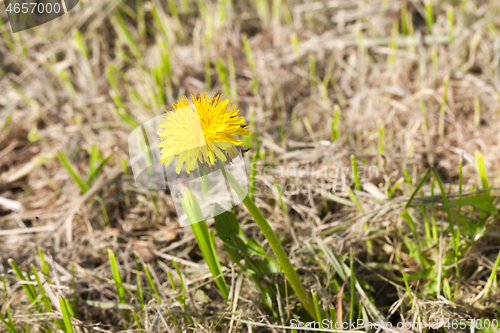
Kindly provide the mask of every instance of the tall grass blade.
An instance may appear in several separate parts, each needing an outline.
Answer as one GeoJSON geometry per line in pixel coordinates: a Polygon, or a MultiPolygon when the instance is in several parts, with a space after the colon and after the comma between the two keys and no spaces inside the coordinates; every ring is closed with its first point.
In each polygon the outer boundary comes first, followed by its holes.
{"type": "Polygon", "coordinates": [[[93,169],[89,174],[88,178],[86,182],[87,187],[90,187],[99,173],[100,173],[104,166],[111,157],[112,156],[111,154],[106,158],[101,160],[97,168],[93,169]]]}
{"type": "Polygon", "coordinates": [[[480,152],[476,152],[475,155],[477,163],[478,174],[479,174],[481,181],[483,190],[488,190],[490,186],[489,185],[486,169],[484,161],[484,157],[480,152]]]}
{"type": "Polygon", "coordinates": [[[457,272],[459,268],[458,263],[459,252],[458,254],[458,246],[459,246],[455,228],[450,207],[450,205],[440,178],[435,168],[432,168],[433,174],[434,172],[434,177],[438,183],[442,195],[443,201],[443,203],[447,214],[452,234],[453,240],[454,240],[455,256],[456,260],[455,261],[457,272]]]}
{"type": "Polygon", "coordinates": [[[221,80],[223,87],[223,91],[225,96],[228,97],[230,96],[230,91],[229,84],[226,67],[222,59],[218,58],[216,63],[216,67],[218,74],[220,80],[221,80]]]}
{"type": "Polygon", "coordinates": [[[500,265],[500,252],[499,252],[492,271],[489,278],[484,290],[484,295],[483,299],[486,300],[490,291],[492,285],[495,280],[496,275],[499,267],[500,265]]]}
{"type": "Polygon", "coordinates": [[[38,248],[38,254],[39,256],[42,273],[43,273],[46,275],[50,274],[49,273],[49,266],[47,262],[45,261],[44,254],[39,245],[38,248]]]}
{"type": "Polygon", "coordinates": [[[475,126],[479,126],[481,121],[481,110],[479,97],[476,93],[476,95],[474,95],[474,122],[475,126]]]}
{"type": "Polygon", "coordinates": [[[118,297],[120,303],[125,304],[127,303],[125,296],[125,291],[122,282],[121,276],[119,271],[118,266],[114,252],[110,249],[108,249],[108,255],[112,272],[113,278],[117,292],[118,297]]]}
{"type": "Polygon", "coordinates": [[[359,174],[354,154],[350,156],[352,171],[355,188],[355,190],[361,191],[362,189],[361,183],[360,181],[359,174]]]}
{"type": "Polygon", "coordinates": [[[148,286],[153,293],[157,300],[158,304],[160,304],[162,303],[161,298],[157,289],[153,281],[151,274],[147,265],[143,262],[142,261],[142,265],[147,277],[148,286]]]}
{"type": "Polygon", "coordinates": [[[444,89],[442,100],[442,103],[440,109],[439,127],[438,128],[439,137],[442,139],[444,136],[445,115],[445,108],[447,100],[447,93],[449,78],[450,77],[446,76],[443,81],[444,89]]]}
{"type": "Polygon", "coordinates": [[[142,324],[141,326],[140,321],[135,310],[133,308],[132,311],[132,315],[134,319],[134,321],[136,324],[138,329],[141,330],[142,330],[142,324]]]}
{"type": "Polygon", "coordinates": [[[351,247],[350,250],[350,307],[349,320],[349,324],[353,323],[354,315],[355,294],[354,293],[354,262],[353,251],[351,247]]]}
{"type": "Polygon", "coordinates": [[[67,306],[67,300],[60,296],[59,299],[59,303],[61,310],[62,313],[65,330],[66,333],[73,333],[73,327],[71,323],[70,315],[69,310],[67,306]]]}
{"type": "MultiPolygon", "coordinates": [[[[172,262],[177,273],[179,277],[181,288],[182,295],[178,297],[179,302],[183,305],[184,308],[186,308],[186,297],[185,293],[186,291],[186,287],[180,270],[176,262],[172,259],[172,262]]],[[[173,281],[170,282],[173,284],[173,281]]]]}
{"type": "Polygon", "coordinates": [[[321,322],[323,317],[319,300],[318,299],[317,291],[316,290],[312,290],[311,293],[312,298],[312,302],[313,302],[317,319],[318,322],[321,322]]]}
{"type": "Polygon", "coordinates": [[[15,328],[13,324],[10,322],[5,320],[0,310],[0,320],[4,325],[10,333],[19,333],[15,328]]]}
{"type": "Polygon", "coordinates": [[[338,106],[335,106],[334,111],[334,115],[333,119],[330,124],[331,130],[331,141],[334,142],[338,139],[340,138],[340,114],[338,106]]]}
{"type": "Polygon", "coordinates": [[[34,274],[38,287],[39,288],[43,304],[44,304],[47,311],[47,312],[51,312],[51,306],[50,301],[46,295],[46,294],[41,281],[38,275],[34,266],[32,264],[30,267],[33,274],[34,274]]]}
{"type": "Polygon", "coordinates": [[[361,213],[362,214],[364,214],[364,210],[361,205],[352,189],[350,187],[346,188],[348,189],[349,196],[351,200],[357,207],[361,213]]]}
{"type": "MultiPolygon", "coordinates": [[[[22,287],[28,296],[32,304],[36,301],[37,297],[36,295],[36,291],[33,285],[29,284],[22,284],[22,287]]],[[[13,259],[9,259],[9,263],[13,269],[15,273],[15,274],[20,281],[27,281],[17,264],[13,259]]]]}
{"type": "Polygon", "coordinates": [[[203,219],[203,214],[196,198],[187,187],[182,195],[181,202],[183,209],[187,216],[196,239],[199,247],[215,280],[215,282],[223,297],[227,302],[229,294],[229,289],[223,275],[219,260],[218,260],[214,244],[212,242],[206,222],[203,219]]]}
{"type": "Polygon", "coordinates": [[[316,61],[314,55],[311,54],[309,57],[309,67],[310,83],[311,95],[314,95],[315,91],[316,81],[316,61]]]}
{"type": "Polygon", "coordinates": [[[249,183],[249,187],[248,194],[251,200],[254,196],[255,182],[257,171],[257,162],[260,154],[260,142],[257,138],[256,147],[256,151],[255,153],[252,157],[251,166],[251,171],[249,183]]]}
{"type": "Polygon", "coordinates": [[[413,200],[415,196],[423,185],[426,180],[429,176],[432,170],[430,169],[429,169],[419,183],[412,194],[410,198],[407,202],[405,206],[405,208],[408,208],[413,200]]]}
{"type": "Polygon", "coordinates": [[[56,155],[62,164],[67,170],[71,176],[80,188],[82,194],[86,193],[88,190],[88,186],[82,179],[75,170],[69,161],[64,153],[65,152],[57,152],[56,155]]]}
{"type": "Polygon", "coordinates": [[[449,6],[446,13],[448,21],[449,29],[449,42],[450,44],[453,43],[454,39],[454,33],[453,28],[454,30],[454,18],[453,7],[451,6],[449,6]]]}
{"type": "Polygon", "coordinates": [[[115,30],[117,30],[118,35],[121,36],[128,45],[133,52],[135,56],[138,60],[142,59],[141,53],[134,40],[130,32],[123,19],[118,11],[115,11],[113,16],[112,17],[111,21],[114,22],[118,23],[118,27],[117,28],[115,23],[115,30]]]}

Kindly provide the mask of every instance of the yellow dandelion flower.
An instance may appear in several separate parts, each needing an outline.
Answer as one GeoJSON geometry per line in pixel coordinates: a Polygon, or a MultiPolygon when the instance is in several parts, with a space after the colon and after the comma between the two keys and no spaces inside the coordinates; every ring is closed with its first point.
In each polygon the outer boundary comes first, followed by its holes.
{"type": "Polygon", "coordinates": [[[167,111],[157,132],[160,142],[157,146],[161,148],[161,163],[169,166],[177,155],[176,173],[179,174],[184,163],[187,174],[195,168],[197,161],[201,163],[214,164],[214,155],[222,161],[235,157],[239,152],[234,146],[244,144],[232,135],[248,135],[249,131],[243,127],[247,125],[242,117],[237,117],[238,112],[235,105],[231,105],[232,102],[218,95],[200,94],[198,97],[191,95],[191,105],[185,96],[178,103],[173,105],[175,111],[167,111]]]}

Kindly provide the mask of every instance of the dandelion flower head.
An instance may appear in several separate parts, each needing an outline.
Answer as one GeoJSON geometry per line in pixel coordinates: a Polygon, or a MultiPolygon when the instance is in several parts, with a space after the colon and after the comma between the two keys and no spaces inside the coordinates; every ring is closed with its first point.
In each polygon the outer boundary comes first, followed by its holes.
{"type": "Polygon", "coordinates": [[[214,94],[210,97],[206,94],[191,95],[191,103],[185,97],[172,106],[176,111],[167,111],[157,132],[160,142],[157,146],[161,148],[161,163],[168,167],[177,155],[176,173],[179,174],[185,162],[185,169],[188,174],[195,169],[197,162],[211,165],[214,164],[214,155],[222,161],[235,157],[239,153],[235,146],[244,144],[232,135],[248,135],[249,131],[243,127],[247,125],[242,117],[237,117],[238,111],[232,102],[219,95],[214,94]]]}

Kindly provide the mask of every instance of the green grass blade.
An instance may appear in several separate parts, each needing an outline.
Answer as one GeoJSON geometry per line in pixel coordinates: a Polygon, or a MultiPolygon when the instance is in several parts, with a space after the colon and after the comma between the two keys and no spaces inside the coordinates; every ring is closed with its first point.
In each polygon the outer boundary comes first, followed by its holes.
{"type": "Polygon", "coordinates": [[[122,156],[121,161],[124,174],[129,174],[129,171],[128,164],[125,158],[123,157],[122,156]]]}
{"type": "Polygon", "coordinates": [[[457,271],[459,270],[458,263],[458,259],[459,255],[458,250],[458,245],[459,247],[457,236],[456,238],[456,233],[449,203],[447,196],[438,173],[436,169],[432,168],[434,175],[434,177],[438,183],[440,190],[442,195],[443,201],[448,218],[454,242],[455,252],[455,262],[457,271]]]}
{"type": "Polygon", "coordinates": [[[145,304],[143,295],[142,286],[140,272],[140,268],[137,256],[137,253],[134,252],[134,256],[136,268],[137,278],[136,276],[137,282],[137,291],[138,299],[141,305],[141,309],[142,307],[143,309],[145,304]]]}
{"type": "Polygon", "coordinates": [[[449,76],[446,76],[443,81],[444,89],[442,100],[442,103],[440,109],[440,115],[438,129],[439,137],[442,138],[444,137],[445,114],[445,108],[447,100],[447,92],[449,80],[449,76]]]}
{"type": "Polygon", "coordinates": [[[251,166],[251,171],[249,183],[249,188],[248,193],[250,198],[253,199],[254,192],[255,186],[255,180],[257,172],[257,161],[259,157],[260,149],[260,142],[257,138],[256,141],[256,149],[255,153],[252,157],[251,166]]]}
{"type": "Polygon", "coordinates": [[[64,153],[65,152],[58,152],[56,155],[59,159],[62,164],[67,170],[78,185],[80,188],[82,194],[86,193],[88,190],[88,186],[82,179],[75,170],[69,161],[64,153]]]}
{"type": "Polygon", "coordinates": [[[15,328],[13,324],[7,321],[6,321],[1,312],[0,313],[0,320],[4,325],[10,333],[18,333],[18,332],[15,328]]]}
{"type": "Polygon", "coordinates": [[[186,308],[186,304],[185,302],[186,298],[185,291],[186,293],[186,289],[184,281],[180,270],[176,262],[172,259],[172,262],[174,266],[175,270],[176,270],[180,280],[181,290],[181,292],[184,294],[178,298],[179,302],[183,305],[184,308],[186,308]]]}
{"type": "Polygon", "coordinates": [[[97,145],[93,145],[93,147],[88,150],[90,156],[89,167],[89,172],[92,173],[95,167],[95,163],[100,160],[102,159],[98,149],[97,145]]]}
{"type": "Polygon", "coordinates": [[[353,321],[354,317],[355,292],[354,291],[354,266],[353,268],[354,263],[353,252],[352,248],[350,248],[350,306],[349,321],[350,326],[353,321]]]}
{"type": "Polygon", "coordinates": [[[296,60],[298,60],[300,59],[299,44],[298,38],[296,34],[294,32],[291,37],[291,42],[293,47],[296,60]]]}
{"type": "Polygon", "coordinates": [[[476,95],[474,95],[474,124],[475,126],[479,126],[481,121],[481,107],[479,97],[476,93],[476,95]]]}
{"type": "Polygon", "coordinates": [[[336,322],[337,318],[335,306],[331,305],[329,309],[330,319],[332,321],[336,322]]]}
{"type": "Polygon", "coordinates": [[[59,298],[59,302],[63,318],[64,325],[66,333],[74,333],[73,328],[71,322],[69,311],[67,305],[67,300],[60,296],[59,298]]]}
{"type": "Polygon", "coordinates": [[[155,94],[156,101],[156,105],[164,105],[164,91],[163,84],[164,80],[163,73],[164,75],[164,70],[162,65],[153,68],[152,71],[153,76],[155,85],[156,87],[156,96],[155,94]]]}
{"type": "Polygon", "coordinates": [[[99,196],[94,196],[94,200],[98,201],[99,205],[100,205],[104,220],[105,220],[106,226],[111,227],[109,219],[104,202],[103,201],[99,196]]]}
{"type": "MultiPolygon", "coordinates": [[[[455,251],[458,255],[459,251],[458,245],[459,247],[461,228],[461,224],[460,220],[461,220],[462,195],[463,173],[463,163],[462,159],[460,159],[459,166],[459,195],[458,202],[457,215],[458,213],[457,220],[457,228],[455,246],[455,251]]],[[[456,269],[457,267],[456,274],[457,278],[459,278],[458,262],[456,262],[456,269]]],[[[457,255],[454,260],[458,261],[457,255]]]]}
{"type": "Polygon", "coordinates": [[[354,154],[350,156],[352,170],[354,183],[355,185],[355,190],[357,190],[361,191],[362,189],[361,182],[360,182],[358,170],[354,154]]]}
{"type": "MultiPolygon", "coordinates": [[[[37,298],[35,289],[33,285],[26,284],[22,284],[22,288],[24,289],[30,300],[32,304],[33,303],[35,302],[37,298]]],[[[9,259],[9,262],[15,273],[17,277],[20,281],[27,281],[17,264],[13,259],[9,259]]]]}
{"type": "Polygon", "coordinates": [[[111,157],[112,155],[110,154],[109,156],[101,161],[98,167],[91,171],[89,175],[86,183],[87,187],[90,187],[97,176],[100,173],[104,166],[111,157]]]}
{"type": "Polygon", "coordinates": [[[416,256],[419,263],[424,269],[427,268],[428,264],[422,252],[420,243],[418,233],[413,220],[411,216],[408,212],[406,208],[405,208],[403,213],[400,215],[408,224],[409,225],[415,240],[415,250],[417,251],[416,256]]]}
{"type": "Polygon", "coordinates": [[[142,39],[146,39],[146,30],[145,17],[145,13],[143,4],[143,0],[136,0],[137,21],[139,34],[142,39]]]}
{"type": "Polygon", "coordinates": [[[484,295],[483,299],[486,300],[488,297],[489,292],[494,281],[499,267],[500,265],[500,251],[495,262],[495,263],[492,271],[489,278],[484,290],[484,295]]]}
{"type": "Polygon", "coordinates": [[[429,246],[431,246],[433,244],[433,240],[431,232],[431,229],[429,225],[429,221],[427,216],[427,212],[424,206],[420,206],[420,210],[422,215],[424,219],[424,226],[427,244],[429,246]]]}
{"type": "Polygon", "coordinates": [[[280,203],[281,208],[283,212],[285,219],[287,219],[287,213],[285,205],[283,200],[282,195],[280,188],[280,187],[277,181],[275,179],[275,185],[278,195],[280,203]]]}
{"type": "Polygon", "coordinates": [[[433,9],[432,4],[430,0],[425,0],[424,2],[426,14],[425,18],[429,32],[432,36],[433,32],[433,26],[434,22],[433,13],[433,9]]]}
{"type": "MultiPolygon", "coordinates": [[[[436,218],[436,210],[434,209],[435,205],[434,201],[432,204],[431,224],[432,222],[432,232],[434,244],[438,244],[439,236],[439,235],[436,218]]],[[[434,180],[432,177],[430,180],[431,196],[434,196],[434,180]]]]}
{"type": "Polygon", "coordinates": [[[218,58],[216,63],[216,67],[219,78],[221,82],[222,82],[224,95],[225,95],[228,99],[230,95],[230,91],[228,78],[226,66],[221,58],[218,58]]]}
{"type": "Polygon", "coordinates": [[[236,99],[238,95],[236,77],[236,72],[233,58],[231,52],[227,51],[228,67],[229,72],[230,92],[230,96],[232,99],[236,99]]]}
{"type": "Polygon", "coordinates": [[[247,36],[245,35],[243,35],[243,42],[245,51],[249,65],[253,73],[256,74],[256,71],[252,53],[247,36]]]}
{"type": "Polygon", "coordinates": [[[415,196],[423,185],[425,181],[429,176],[431,172],[431,169],[429,169],[419,183],[415,189],[407,203],[406,202],[405,208],[408,208],[410,205],[415,196]]]}
{"type": "Polygon", "coordinates": [[[352,189],[349,186],[348,189],[349,196],[351,200],[358,208],[362,215],[363,213],[364,215],[364,211],[361,205],[352,189]]]}
{"type": "Polygon", "coordinates": [[[412,305],[413,303],[413,299],[410,287],[409,286],[407,276],[405,272],[402,272],[405,285],[407,291],[409,296],[410,302],[412,305]]]}
{"type": "Polygon", "coordinates": [[[389,198],[393,197],[393,196],[395,192],[405,180],[404,177],[400,177],[393,186],[388,188],[388,192],[387,195],[389,198]]]}
{"type": "Polygon", "coordinates": [[[227,302],[229,294],[229,290],[225,281],[217,255],[209,233],[208,227],[203,218],[203,214],[198,202],[193,194],[186,187],[186,189],[181,198],[181,202],[183,209],[187,216],[199,247],[215,280],[215,282],[223,297],[227,302]]]}
{"type": "Polygon", "coordinates": [[[379,135],[379,139],[378,152],[379,154],[384,152],[384,145],[385,129],[384,125],[379,123],[378,126],[379,135]]]}
{"type": "Polygon", "coordinates": [[[211,68],[210,55],[209,57],[210,52],[209,51],[210,43],[209,39],[210,39],[208,32],[205,35],[205,47],[207,51],[206,50],[205,63],[205,89],[207,92],[211,90],[211,68]]]}
{"type": "Polygon", "coordinates": [[[49,275],[49,266],[45,260],[43,251],[41,249],[39,245],[38,248],[38,253],[40,261],[41,266],[41,270],[43,274],[48,275],[49,275]]]}
{"type": "Polygon", "coordinates": [[[454,25],[454,18],[453,7],[451,6],[450,5],[447,9],[446,15],[448,20],[449,28],[449,42],[450,44],[453,43],[454,39],[454,31],[453,33],[454,25]]]}
{"type": "Polygon", "coordinates": [[[356,205],[352,202],[348,200],[341,197],[335,195],[330,192],[329,192],[322,190],[321,189],[320,193],[324,198],[334,201],[343,205],[350,206],[354,206],[356,205]]]}
{"type": "Polygon", "coordinates": [[[113,16],[112,17],[112,22],[114,22],[118,23],[118,27],[117,28],[115,24],[115,30],[117,30],[118,35],[122,37],[126,42],[138,60],[142,59],[141,54],[132,36],[123,19],[118,11],[115,11],[113,16]]]}
{"type": "Polygon", "coordinates": [[[170,270],[168,270],[167,273],[167,275],[169,279],[171,286],[171,287],[173,291],[177,291],[177,289],[174,282],[172,274],[170,270]]]}
{"type": "Polygon", "coordinates": [[[318,299],[317,291],[316,290],[312,290],[311,293],[312,301],[314,305],[315,313],[316,313],[317,321],[320,322],[322,321],[322,313],[320,303],[318,299]]]}
{"type": "Polygon", "coordinates": [[[156,298],[157,298],[158,304],[161,304],[161,298],[157,289],[154,283],[150,272],[149,269],[145,263],[143,261],[142,265],[144,270],[145,271],[148,283],[148,287],[152,290],[156,298]]]}
{"type": "Polygon", "coordinates": [[[334,115],[333,119],[330,124],[331,130],[331,141],[333,142],[340,138],[340,112],[338,106],[335,106],[334,111],[334,115]]]}
{"type": "Polygon", "coordinates": [[[50,301],[46,295],[46,294],[40,279],[34,266],[32,265],[30,266],[32,273],[33,273],[42,297],[42,300],[44,304],[47,311],[47,312],[51,312],[52,310],[51,306],[50,301]]]}
{"type": "Polygon", "coordinates": [[[484,190],[488,190],[489,188],[489,184],[483,155],[479,152],[476,152],[475,155],[476,156],[478,173],[480,177],[483,189],[484,190]]]}
{"type": "Polygon", "coordinates": [[[119,271],[118,266],[114,252],[110,249],[108,249],[108,255],[112,272],[114,282],[116,287],[117,293],[119,300],[120,303],[124,304],[128,303],[127,302],[125,298],[125,291],[122,282],[121,276],[119,271]]]}
{"type": "Polygon", "coordinates": [[[6,300],[8,296],[7,293],[7,288],[6,279],[4,274],[2,274],[3,289],[5,294],[6,300]]]}
{"type": "Polygon", "coordinates": [[[311,95],[314,95],[315,91],[316,83],[317,85],[316,79],[317,81],[316,74],[316,62],[315,58],[313,54],[312,53],[309,57],[309,65],[310,85],[310,91],[311,95]]]}
{"type": "Polygon", "coordinates": [[[132,313],[133,317],[138,329],[141,330],[142,330],[142,325],[141,327],[140,321],[135,310],[133,309],[132,308],[132,313]]]}
{"type": "Polygon", "coordinates": [[[66,308],[68,312],[71,317],[74,317],[74,313],[71,305],[68,299],[64,298],[64,303],[65,301],[66,308]]]}
{"type": "Polygon", "coordinates": [[[77,298],[76,283],[75,279],[74,268],[73,264],[71,264],[71,270],[72,282],[73,298],[73,302],[72,306],[73,314],[74,317],[78,317],[77,298]]]}

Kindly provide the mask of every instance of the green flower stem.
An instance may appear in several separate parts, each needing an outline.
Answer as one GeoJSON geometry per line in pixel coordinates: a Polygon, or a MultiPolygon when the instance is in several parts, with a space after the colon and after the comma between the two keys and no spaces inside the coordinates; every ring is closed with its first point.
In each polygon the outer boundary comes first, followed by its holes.
{"type": "Polygon", "coordinates": [[[307,293],[300,280],[295,270],[276,235],[269,224],[249,196],[246,196],[243,200],[243,202],[253,217],[269,243],[285,274],[291,286],[311,316],[316,320],[316,313],[309,294],[307,293]]]}
{"type": "Polygon", "coordinates": [[[260,211],[247,193],[229,171],[224,166],[217,158],[217,160],[219,167],[227,181],[234,190],[238,196],[243,202],[253,217],[269,243],[285,275],[293,289],[310,315],[317,321],[316,313],[310,294],[306,292],[295,270],[281,244],[273,230],[260,211]]]}

